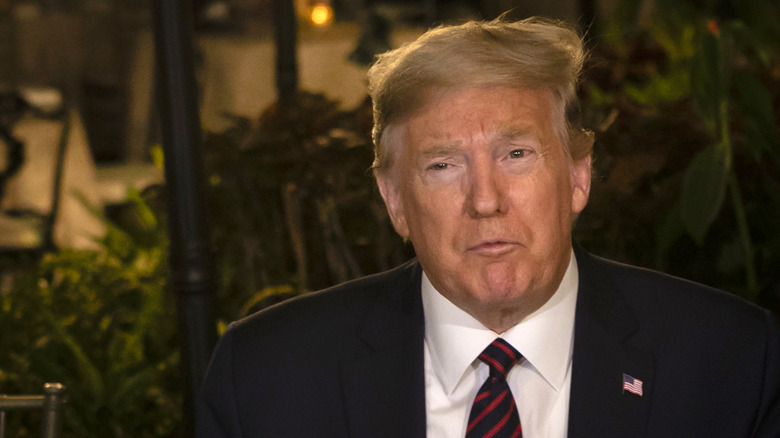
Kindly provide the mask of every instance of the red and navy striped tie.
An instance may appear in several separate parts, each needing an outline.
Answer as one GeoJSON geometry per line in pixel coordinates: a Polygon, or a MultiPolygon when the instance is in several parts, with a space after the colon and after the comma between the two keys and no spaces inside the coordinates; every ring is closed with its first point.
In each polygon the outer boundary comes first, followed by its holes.
{"type": "Polygon", "coordinates": [[[511,391],[506,381],[506,377],[509,371],[523,356],[502,338],[497,338],[477,357],[488,365],[491,373],[479,390],[472,406],[465,438],[522,438],[522,430],[518,413],[511,391]]]}

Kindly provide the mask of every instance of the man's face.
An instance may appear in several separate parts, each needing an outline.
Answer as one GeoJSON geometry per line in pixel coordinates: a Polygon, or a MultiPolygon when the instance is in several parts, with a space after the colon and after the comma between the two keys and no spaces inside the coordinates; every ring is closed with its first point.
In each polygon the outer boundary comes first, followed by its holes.
{"type": "Polygon", "coordinates": [[[549,91],[505,88],[478,88],[446,92],[437,96],[418,114],[399,127],[395,166],[377,179],[396,231],[403,237],[410,239],[423,269],[436,289],[452,302],[498,333],[504,331],[544,304],[556,290],[569,262],[571,247],[571,228],[574,215],[586,206],[590,185],[590,157],[571,164],[555,130],[557,121],[553,119],[552,95],[549,91]]]}

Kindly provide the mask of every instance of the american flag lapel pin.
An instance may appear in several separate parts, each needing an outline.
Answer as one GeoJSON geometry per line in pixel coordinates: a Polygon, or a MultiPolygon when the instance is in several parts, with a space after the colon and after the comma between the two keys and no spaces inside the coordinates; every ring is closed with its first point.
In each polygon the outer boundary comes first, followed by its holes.
{"type": "Polygon", "coordinates": [[[627,391],[641,397],[643,394],[643,390],[642,388],[643,384],[642,380],[638,379],[626,374],[623,374],[623,379],[622,392],[624,393],[627,391]]]}

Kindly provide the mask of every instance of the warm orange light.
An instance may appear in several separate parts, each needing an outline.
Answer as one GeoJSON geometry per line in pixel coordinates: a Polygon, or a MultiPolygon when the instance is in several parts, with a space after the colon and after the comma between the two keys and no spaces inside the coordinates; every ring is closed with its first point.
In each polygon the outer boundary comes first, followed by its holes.
{"type": "Polygon", "coordinates": [[[324,4],[317,4],[312,7],[310,18],[311,22],[316,26],[325,26],[329,24],[333,21],[333,10],[330,5],[324,4]]]}

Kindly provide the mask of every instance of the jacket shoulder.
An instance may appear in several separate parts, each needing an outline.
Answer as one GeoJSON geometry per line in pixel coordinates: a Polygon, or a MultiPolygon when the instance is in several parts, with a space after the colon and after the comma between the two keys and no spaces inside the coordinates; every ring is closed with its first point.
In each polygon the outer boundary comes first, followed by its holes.
{"type": "MultiPolygon", "coordinates": [[[[596,257],[577,249],[580,284],[575,330],[575,364],[579,359],[578,381],[573,374],[572,389],[589,387],[592,376],[583,374],[585,369],[595,372],[605,369],[617,376],[622,372],[637,373],[645,380],[646,392],[643,399],[650,403],[647,436],[780,436],[780,336],[777,323],[770,312],[727,292],[655,271],[626,265],[596,257]],[[594,350],[613,353],[606,357],[594,357],[594,350]]],[[[574,415],[578,418],[590,408],[580,403],[574,415]]],[[[617,395],[610,406],[623,406],[625,398],[617,395]]]]}
{"type": "MultiPolygon", "coordinates": [[[[280,337],[288,339],[292,337],[299,341],[306,339],[312,340],[339,337],[345,332],[353,332],[370,309],[387,304],[391,306],[413,306],[415,285],[419,283],[421,269],[415,259],[393,269],[346,282],[320,291],[310,292],[264,309],[231,324],[228,330],[233,332],[234,342],[250,342],[255,345],[260,344],[266,339],[280,337]]],[[[333,349],[334,344],[328,346],[333,349]]]]}
{"type": "Polygon", "coordinates": [[[641,318],[659,318],[665,320],[668,325],[676,320],[684,324],[710,322],[715,325],[731,329],[736,325],[758,325],[765,330],[766,318],[770,315],[768,311],[732,293],[660,272],[649,269],[628,265],[588,254],[577,259],[581,269],[586,270],[586,276],[594,277],[606,287],[616,289],[641,318]]]}

